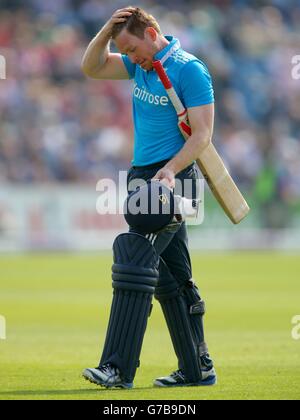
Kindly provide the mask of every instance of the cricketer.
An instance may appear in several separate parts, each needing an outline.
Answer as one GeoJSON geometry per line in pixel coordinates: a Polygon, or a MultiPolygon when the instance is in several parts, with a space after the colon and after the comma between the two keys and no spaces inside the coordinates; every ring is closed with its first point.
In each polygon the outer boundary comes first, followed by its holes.
{"type": "MultiPolygon", "coordinates": [[[[86,76],[96,79],[134,79],[133,96],[134,147],[132,165],[128,173],[128,186],[135,178],[150,181],[146,186],[135,191],[128,190],[129,198],[136,194],[155,196],[172,198],[170,191],[176,187],[176,183],[188,179],[192,180],[194,187],[191,192],[181,192],[187,198],[196,199],[198,173],[194,163],[206,147],[210,144],[213,130],[214,110],[214,96],[211,77],[204,63],[181,48],[179,40],[171,36],[164,36],[156,19],[140,8],[130,6],[116,11],[90,43],[85,52],[82,62],[82,70],[86,76]],[[155,59],[163,64],[174,87],[187,111],[192,134],[186,142],[178,128],[176,112],[152,64],[155,59]],[[115,43],[119,53],[110,53],[110,41],[115,43]]],[[[139,361],[143,340],[154,297],[158,300],[161,306],[178,360],[178,364],[173,373],[163,372],[161,377],[154,379],[154,386],[163,387],[214,385],[217,378],[204,336],[203,318],[205,311],[205,304],[193,279],[186,224],[174,210],[166,219],[161,213],[157,215],[146,214],[137,220],[134,214],[128,215],[129,232],[118,235],[113,244],[114,262],[112,269],[113,298],[104,347],[97,367],[84,369],[83,375],[88,381],[104,387],[132,388],[139,361]]],[[[167,198],[162,205],[168,202],[167,198]]]]}

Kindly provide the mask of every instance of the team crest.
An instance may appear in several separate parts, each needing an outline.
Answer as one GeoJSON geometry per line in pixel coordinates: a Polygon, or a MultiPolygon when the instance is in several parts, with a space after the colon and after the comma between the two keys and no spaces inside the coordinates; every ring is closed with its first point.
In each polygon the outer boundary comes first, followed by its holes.
{"type": "Polygon", "coordinates": [[[169,204],[169,200],[166,194],[163,194],[159,196],[159,200],[161,201],[163,205],[169,204]]]}

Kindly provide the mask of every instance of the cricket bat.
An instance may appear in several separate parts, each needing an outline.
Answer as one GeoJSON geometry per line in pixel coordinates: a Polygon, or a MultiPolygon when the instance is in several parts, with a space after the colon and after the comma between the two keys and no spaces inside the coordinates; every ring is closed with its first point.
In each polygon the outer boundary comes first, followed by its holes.
{"type": "MultiPolygon", "coordinates": [[[[197,160],[198,165],[212,192],[224,211],[233,223],[237,224],[246,217],[250,210],[249,206],[230,175],[221,158],[211,142],[208,147],[203,151],[197,160]]],[[[158,59],[152,63],[177,113],[178,119],[178,126],[186,141],[191,135],[191,128],[189,124],[187,111],[183,105],[161,63],[158,59]]]]}

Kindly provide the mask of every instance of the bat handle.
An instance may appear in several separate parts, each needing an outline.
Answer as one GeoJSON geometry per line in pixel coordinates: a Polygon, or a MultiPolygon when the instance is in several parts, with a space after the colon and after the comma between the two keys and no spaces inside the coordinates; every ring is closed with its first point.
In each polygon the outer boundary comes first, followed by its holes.
{"type": "Polygon", "coordinates": [[[174,106],[178,116],[180,126],[183,133],[185,137],[189,137],[191,134],[191,129],[188,123],[187,115],[187,111],[184,107],[173,87],[173,86],[162,64],[159,60],[157,60],[152,62],[153,67],[157,73],[162,83],[168,94],[170,99],[174,106]]]}
{"type": "Polygon", "coordinates": [[[166,89],[170,89],[172,88],[172,84],[163,67],[163,66],[159,60],[155,60],[157,61],[153,61],[152,64],[157,73],[165,88],[166,89]]]}

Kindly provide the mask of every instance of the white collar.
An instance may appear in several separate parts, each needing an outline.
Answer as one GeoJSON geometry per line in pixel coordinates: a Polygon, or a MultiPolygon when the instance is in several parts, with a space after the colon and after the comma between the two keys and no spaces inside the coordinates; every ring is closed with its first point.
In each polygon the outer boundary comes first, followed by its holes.
{"type": "Polygon", "coordinates": [[[159,52],[155,54],[154,59],[159,60],[163,65],[167,59],[176,51],[181,47],[179,40],[170,36],[166,36],[165,38],[169,41],[170,41],[168,45],[160,51],[159,52]]]}

